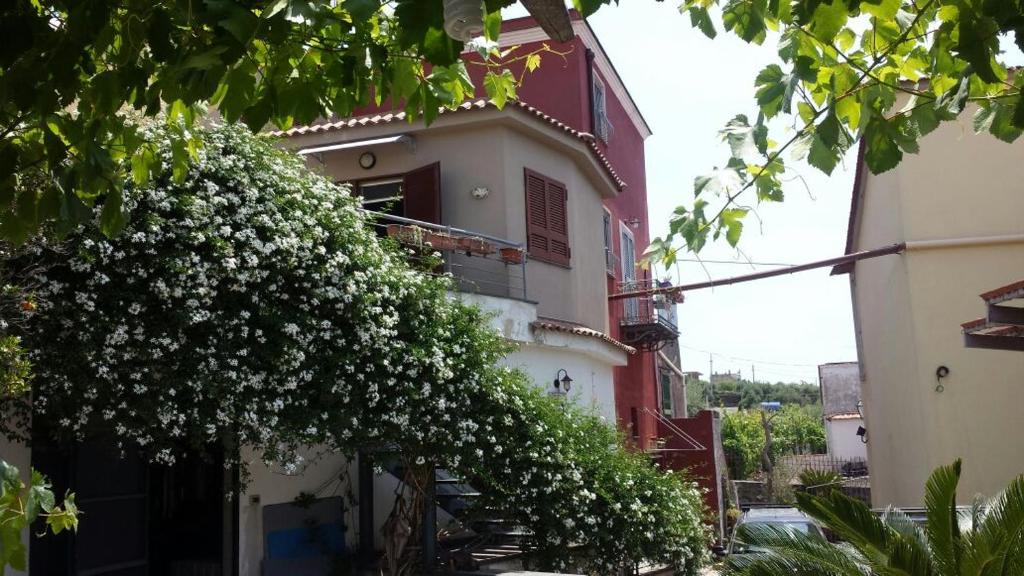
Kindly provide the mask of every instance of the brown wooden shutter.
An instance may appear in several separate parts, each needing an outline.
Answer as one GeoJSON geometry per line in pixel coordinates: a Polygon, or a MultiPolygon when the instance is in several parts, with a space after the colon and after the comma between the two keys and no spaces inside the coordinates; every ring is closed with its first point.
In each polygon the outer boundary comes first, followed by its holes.
{"type": "Polygon", "coordinates": [[[562,184],[548,180],[547,187],[548,229],[549,255],[552,260],[557,263],[568,265],[570,257],[570,253],[567,224],[568,217],[567,212],[567,190],[562,184]]]}
{"type": "Polygon", "coordinates": [[[526,170],[525,177],[527,220],[527,237],[528,251],[531,257],[543,259],[547,259],[549,254],[547,223],[546,179],[530,170],[526,170]]]}
{"type": "Polygon", "coordinates": [[[441,200],[440,163],[434,163],[411,171],[405,174],[403,178],[403,189],[404,217],[437,224],[441,224],[441,200]]]}
{"type": "Polygon", "coordinates": [[[525,188],[527,219],[527,240],[528,250],[530,257],[557,264],[568,265],[570,257],[567,223],[567,188],[560,183],[530,170],[525,169],[525,188]]]}

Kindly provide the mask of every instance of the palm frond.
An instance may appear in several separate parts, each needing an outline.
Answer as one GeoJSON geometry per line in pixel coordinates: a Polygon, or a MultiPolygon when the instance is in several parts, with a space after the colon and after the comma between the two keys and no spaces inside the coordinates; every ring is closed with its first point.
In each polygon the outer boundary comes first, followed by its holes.
{"type": "Polygon", "coordinates": [[[967,539],[968,545],[963,564],[964,573],[969,574],[1005,576],[1024,573],[1024,476],[1017,476],[1002,493],[990,500],[976,530],[967,539]]]}
{"type": "Polygon", "coordinates": [[[818,534],[808,534],[789,527],[766,525],[749,525],[744,535],[744,543],[757,548],[757,552],[731,555],[727,561],[727,574],[750,576],[865,576],[871,573],[857,551],[851,547],[834,546],[818,534]]]}
{"type": "Polygon", "coordinates": [[[889,540],[890,566],[899,568],[911,574],[920,575],[931,575],[935,573],[930,559],[928,542],[924,530],[905,513],[897,508],[890,506],[881,515],[881,522],[898,537],[889,540]]]}
{"type": "Polygon", "coordinates": [[[952,465],[939,467],[932,474],[926,483],[925,496],[925,504],[927,516],[926,532],[932,557],[939,574],[951,576],[960,575],[960,564],[962,553],[962,545],[956,503],[956,496],[961,470],[961,462],[958,458],[952,465]]]}
{"type": "Polygon", "coordinates": [[[888,566],[888,549],[889,535],[886,527],[867,505],[838,492],[833,492],[825,496],[816,496],[800,493],[796,494],[798,507],[804,512],[822,523],[840,538],[848,542],[858,550],[872,566],[888,566]]]}

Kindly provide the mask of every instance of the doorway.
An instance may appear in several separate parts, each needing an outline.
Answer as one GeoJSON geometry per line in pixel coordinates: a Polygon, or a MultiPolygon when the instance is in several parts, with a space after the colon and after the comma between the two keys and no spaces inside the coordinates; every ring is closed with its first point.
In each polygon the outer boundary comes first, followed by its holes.
{"type": "Polygon", "coordinates": [[[150,464],[135,450],[120,452],[112,442],[95,440],[64,447],[33,445],[32,466],[51,478],[55,494],[73,491],[81,513],[78,532],[33,539],[30,548],[30,567],[32,574],[51,576],[232,576],[237,555],[232,514],[234,501],[224,498],[235,481],[233,474],[226,474],[221,450],[202,455],[197,453],[181,458],[172,466],[150,464]]]}

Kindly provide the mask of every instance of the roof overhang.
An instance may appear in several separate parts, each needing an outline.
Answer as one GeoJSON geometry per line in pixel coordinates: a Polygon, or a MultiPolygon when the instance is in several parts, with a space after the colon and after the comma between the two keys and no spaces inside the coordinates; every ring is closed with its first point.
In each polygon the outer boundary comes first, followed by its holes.
{"type": "Polygon", "coordinates": [[[415,147],[415,139],[411,136],[407,134],[399,134],[394,135],[355,141],[339,142],[317,146],[301,148],[295,153],[301,156],[303,155],[320,154],[327,152],[373,147],[388,144],[404,144],[412,151],[415,147]]]}
{"type": "Polygon", "coordinates": [[[284,146],[305,151],[322,150],[323,152],[399,142],[404,137],[414,139],[417,133],[471,128],[478,125],[487,130],[499,125],[513,129],[543,144],[565,151],[593,183],[603,198],[613,198],[627,185],[617,175],[611,164],[601,151],[590,134],[579,132],[531,106],[517,101],[510,102],[500,110],[486,99],[465,102],[454,109],[444,109],[429,127],[421,119],[409,125],[404,112],[382,114],[297,127],[284,131],[274,131],[270,135],[286,137],[284,146]],[[396,126],[402,126],[402,133],[396,133],[396,126]]]}

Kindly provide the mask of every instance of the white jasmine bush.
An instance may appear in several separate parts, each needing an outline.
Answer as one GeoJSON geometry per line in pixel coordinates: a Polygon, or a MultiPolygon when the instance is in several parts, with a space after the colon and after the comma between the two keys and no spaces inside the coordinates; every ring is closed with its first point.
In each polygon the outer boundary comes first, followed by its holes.
{"type": "MultiPolygon", "coordinates": [[[[537,566],[607,573],[616,567],[645,560],[676,564],[681,573],[694,573],[704,559],[707,541],[701,497],[695,485],[624,449],[615,430],[589,415],[564,407],[536,391],[520,373],[495,366],[508,347],[487,325],[481,312],[446,297],[449,281],[411,269],[399,247],[378,240],[347,191],[308,171],[300,161],[242,129],[220,126],[202,134],[205,144],[182,183],[174,183],[169,160],[145,189],[126,184],[127,227],[115,238],[106,238],[94,227],[83,227],[58,242],[40,243],[8,263],[14,282],[33,287],[33,305],[16,324],[34,371],[32,397],[6,397],[1,408],[23,416],[4,420],[2,431],[10,437],[25,433],[17,426],[32,409],[61,441],[112,430],[122,447],[138,446],[155,461],[169,463],[186,450],[224,444],[252,447],[268,461],[296,464],[298,447],[323,444],[351,457],[359,449],[399,450],[409,461],[438,464],[472,480],[498,514],[533,531],[537,566]]],[[[166,159],[172,156],[167,135],[155,129],[150,134],[166,159]]]]}

